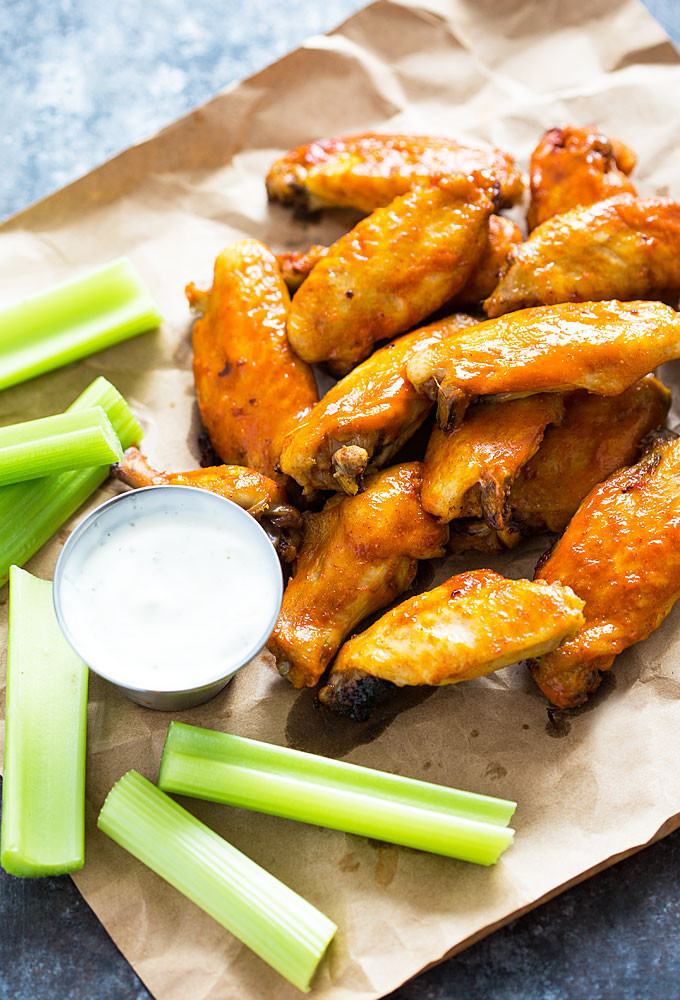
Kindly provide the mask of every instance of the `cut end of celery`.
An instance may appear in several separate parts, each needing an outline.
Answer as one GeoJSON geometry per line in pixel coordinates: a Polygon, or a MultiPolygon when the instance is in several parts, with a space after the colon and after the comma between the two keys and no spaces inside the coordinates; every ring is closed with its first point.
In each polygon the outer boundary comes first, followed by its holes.
{"type": "Polygon", "coordinates": [[[0,865],[8,875],[25,878],[55,876],[69,874],[82,868],[84,864],[84,857],[81,853],[69,858],[61,858],[52,862],[43,857],[34,861],[26,857],[22,850],[9,847],[0,852],[0,865]]]}
{"type": "MultiPolygon", "coordinates": [[[[11,564],[23,565],[94,492],[108,478],[110,465],[100,466],[64,472],[39,479],[0,487],[0,586],[6,582],[11,564]]],[[[116,388],[103,377],[97,377],[65,412],[70,413],[97,406],[103,409],[120,441],[123,450],[140,441],[144,432],[124,398],[116,388]]]]}

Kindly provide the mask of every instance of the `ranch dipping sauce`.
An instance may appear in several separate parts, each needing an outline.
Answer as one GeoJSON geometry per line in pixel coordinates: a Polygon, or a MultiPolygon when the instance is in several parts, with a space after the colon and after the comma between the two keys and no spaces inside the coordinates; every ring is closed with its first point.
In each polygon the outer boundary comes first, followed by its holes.
{"type": "Polygon", "coordinates": [[[63,632],[80,657],[96,672],[121,687],[133,699],[151,707],[176,709],[198,704],[217,693],[229,678],[261,650],[275,624],[282,597],[282,577],[277,555],[262,528],[240,507],[208,491],[184,486],[161,486],[137,490],[115,497],[90,514],[70,536],[58,560],[54,581],[55,608],[63,632]]]}

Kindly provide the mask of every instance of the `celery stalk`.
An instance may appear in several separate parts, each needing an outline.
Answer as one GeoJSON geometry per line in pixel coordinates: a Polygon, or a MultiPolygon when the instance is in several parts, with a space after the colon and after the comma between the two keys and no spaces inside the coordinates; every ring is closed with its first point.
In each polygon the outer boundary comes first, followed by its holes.
{"type": "MultiPolygon", "coordinates": [[[[0,487],[0,585],[6,582],[11,564],[23,565],[89,497],[108,477],[109,469],[108,465],[56,474],[37,480],[0,487]]],[[[110,421],[123,449],[141,440],[142,429],[121,394],[104,377],[99,377],[76,399],[67,412],[78,411],[100,405],[110,421]]]]}
{"type": "Polygon", "coordinates": [[[5,426],[0,429],[0,486],[42,477],[65,470],[109,464],[121,460],[123,452],[117,435],[103,409],[99,406],[5,426]]]}
{"type": "Polygon", "coordinates": [[[511,802],[427,783],[289,749],[172,721],[169,728],[161,763],[158,786],[167,791],[251,809],[486,865],[494,863],[513,840],[514,831],[507,827],[517,804],[511,802]]]}
{"type": "Polygon", "coordinates": [[[10,579],[9,626],[3,804],[0,839],[0,863],[8,873],[20,876],[41,876],[70,872],[82,867],[84,859],[84,809],[85,753],[88,669],[71,649],[62,634],[53,609],[51,584],[13,566],[10,579]]]}
{"type": "Polygon", "coordinates": [[[162,319],[153,298],[127,258],[120,258],[78,278],[57,286],[0,310],[0,389],[13,385],[112,345],[157,326],[162,319]]]}
{"type": "Polygon", "coordinates": [[[306,992],[317,966],[336,930],[336,926],[318,910],[232,846],[139,774],[132,769],[111,788],[99,816],[97,827],[176,888],[226,928],[297,987],[306,992]]]}

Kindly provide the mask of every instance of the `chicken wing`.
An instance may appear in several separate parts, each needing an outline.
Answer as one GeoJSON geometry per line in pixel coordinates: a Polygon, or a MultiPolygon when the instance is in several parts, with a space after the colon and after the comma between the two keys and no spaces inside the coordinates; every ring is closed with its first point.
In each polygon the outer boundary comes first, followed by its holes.
{"type": "MultiPolygon", "coordinates": [[[[364,475],[386,464],[423,422],[432,407],[431,401],[416,391],[406,377],[406,360],[416,351],[435,342],[443,334],[440,326],[435,328],[426,327],[401,337],[378,350],[329,390],[289,438],[283,449],[280,462],[282,471],[293,478],[309,493],[316,489],[341,491],[354,495],[362,485],[364,475]]],[[[477,322],[469,316],[461,314],[450,318],[449,327],[456,325],[461,329],[477,322]]]]}
{"type": "Polygon", "coordinates": [[[567,587],[523,580],[508,580],[486,568],[453,576],[437,588],[409,599],[387,613],[366,630],[344,644],[319,697],[322,704],[356,719],[365,718],[370,710],[371,695],[376,693],[374,677],[398,685],[447,685],[485,675],[530,656],[539,656],[553,650],[565,639],[574,635],[583,623],[583,602],[567,587]]]}
{"type": "Polygon", "coordinates": [[[388,604],[407,589],[415,575],[418,561],[443,555],[449,529],[423,510],[419,500],[423,466],[417,462],[395,466],[372,477],[363,493],[353,497],[335,496],[328,501],[320,513],[305,514],[305,533],[294,576],[286,588],[280,615],[267,647],[276,657],[278,670],[297,688],[315,684],[349,632],[364,618],[388,604]]]}
{"type": "Polygon", "coordinates": [[[125,451],[122,462],[112,466],[112,475],[133,488],[161,485],[181,485],[202,488],[218,494],[236,503],[261,522],[284,562],[289,562],[295,559],[302,528],[302,516],[299,511],[288,503],[284,488],[278,483],[251,469],[241,466],[230,466],[224,465],[178,473],[169,473],[153,469],[144,455],[133,446],[125,451]]]}
{"type": "Polygon", "coordinates": [[[272,252],[256,240],[243,240],[229,246],[216,258],[213,287],[207,294],[190,285],[185,289],[190,304],[204,310],[204,315],[195,322],[193,334],[193,366],[199,409],[213,446],[223,461],[248,466],[272,478],[282,479],[277,471],[282,439],[311,409],[319,399],[312,370],[294,355],[288,343],[285,328],[289,297],[272,252]]]}
{"type": "Polygon", "coordinates": [[[629,195],[620,195],[584,208],[578,208],[550,219],[536,228],[527,241],[511,250],[508,256],[508,270],[484,305],[487,316],[494,317],[513,310],[538,305],[611,299],[626,300],[651,297],[680,291],[680,204],[664,198],[636,199],[629,195]]]}
{"type": "Polygon", "coordinates": [[[288,315],[287,330],[291,346],[307,362],[328,362],[334,374],[344,375],[370,354],[375,343],[403,333],[434,312],[464,286],[484,246],[493,202],[468,178],[417,187],[383,209],[379,209],[338,240],[316,265],[294,298],[288,315]]]}
{"type": "Polygon", "coordinates": [[[499,150],[484,150],[465,146],[449,138],[368,133],[358,136],[319,140],[291,151],[272,165],[266,180],[268,197],[310,212],[331,207],[352,207],[366,213],[387,205],[396,197],[409,191],[415,183],[441,177],[462,178],[476,172],[479,183],[491,190],[499,188],[502,205],[515,204],[524,192],[521,174],[511,156],[499,150]]]}
{"type": "Polygon", "coordinates": [[[564,415],[563,396],[558,393],[543,393],[502,403],[483,403],[469,408],[461,425],[448,434],[435,427],[430,438],[425,459],[421,499],[425,509],[445,521],[470,515],[471,500],[475,514],[481,513],[489,526],[501,534],[510,522],[510,495],[517,474],[538,449],[547,426],[553,423],[560,423],[564,415]]]}
{"type": "Polygon", "coordinates": [[[532,154],[530,164],[531,202],[527,218],[530,230],[553,216],[567,211],[579,205],[589,205],[620,193],[637,193],[628,178],[636,162],[635,152],[619,141],[602,135],[593,126],[554,128],[545,134],[532,154]]]}
{"type": "Polygon", "coordinates": [[[572,519],[563,536],[538,564],[535,579],[572,586],[585,601],[585,625],[557,650],[530,661],[531,672],[538,686],[557,707],[564,708],[580,705],[599,685],[602,672],[610,669],[617,654],[645,638],[660,625],[680,595],[680,439],[670,439],[669,431],[660,433],[652,442],[648,451],[636,466],[620,470],[591,492],[572,519]]]}
{"type": "MultiPolygon", "coordinates": [[[[509,495],[510,520],[501,538],[486,522],[480,520],[481,504],[477,510],[474,494],[468,493],[461,508],[461,517],[451,523],[450,545],[453,551],[472,549],[493,552],[515,545],[523,537],[545,531],[562,532],[582,501],[592,489],[618,469],[638,460],[643,440],[647,435],[663,426],[671,401],[671,392],[653,376],[647,376],[618,396],[604,397],[577,391],[564,397],[565,416],[562,423],[549,426],[536,453],[518,472],[509,495]]],[[[422,496],[424,506],[432,510],[426,499],[427,461],[422,496]]]]}
{"type": "MultiPolygon", "coordinates": [[[[493,292],[506,268],[508,254],[513,247],[522,242],[522,233],[518,226],[506,217],[493,214],[489,217],[487,238],[482,253],[467,282],[452,300],[443,307],[453,311],[459,304],[478,305],[493,292]]],[[[291,294],[297,291],[312,269],[328,252],[328,248],[321,245],[313,245],[306,251],[290,251],[277,254],[277,259],[282,275],[291,294]]]]}
{"type": "Polygon", "coordinates": [[[625,303],[613,301],[594,303],[566,303],[523,310],[486,321],[463,331],[455,331],[434,345],[415,354],[407,363],[407,374],[414,387],[438,402],[438,422],[443,429],[453,428],[460,422],[469,403],[474,399],[494,395],[502,399],[548,391],[563,392],[578,388],[606,396],[619,394],[657,366],[680,355],[680,316],[670,307],[658,302],[641,301],[625,303]]]}

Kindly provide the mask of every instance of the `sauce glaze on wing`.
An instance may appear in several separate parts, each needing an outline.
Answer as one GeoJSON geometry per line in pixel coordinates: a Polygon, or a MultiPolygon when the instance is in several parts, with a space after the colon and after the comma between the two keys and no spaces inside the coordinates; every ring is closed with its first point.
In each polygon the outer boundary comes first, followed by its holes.
{"type": "Polygon", "coordinates": [[[213,446],[223,461],[248,466],[269,477],[282,481],[278,466],[283,437],[307,414],[319,398],[312,369],[295,356],[289,345],[285,328],[289,296],[272,252],[256,240],[242,240],[225,248],[216,258],[213,285],[208,293],[197,290],[193,284],[186,287],[189,303],[203,311],[193,329],[193,371],[200,414],[213,446]]]}
{"type": "Polygon", "coordinates": [[[446,137],[439,137],[366,133],[353,137],[321,139],[294,149],[273,164],[267,176],[266,183],[269,198],[311,212],[328,207],[351,207],[367,213],[388,205],[395,197],[407,193],[415,184],[441,177],[462,178],[477,173],[478,182],[489,191],[498,189],[502,205],[512,205],[520,199],[523,191],[522,177],[512,157],[499,150],[468,147],[446,137]]]}
{"type": "Polygon", "coordinates": [[[556,650],[531,661],[531,672],[538,686],[554,704],[563,709],[581,704],[599,685],[602,671],[609,670],[618,654],[646,637],[660,625],[680,595],[680,438],[669,439],[669,432],[661,432],[637,465],[618,471],[589,494],[554,547],[537,565],[535,578],[551,583],[559,582],[574,589],[585,601],[585,623],[579,631],[556,650]]]}

